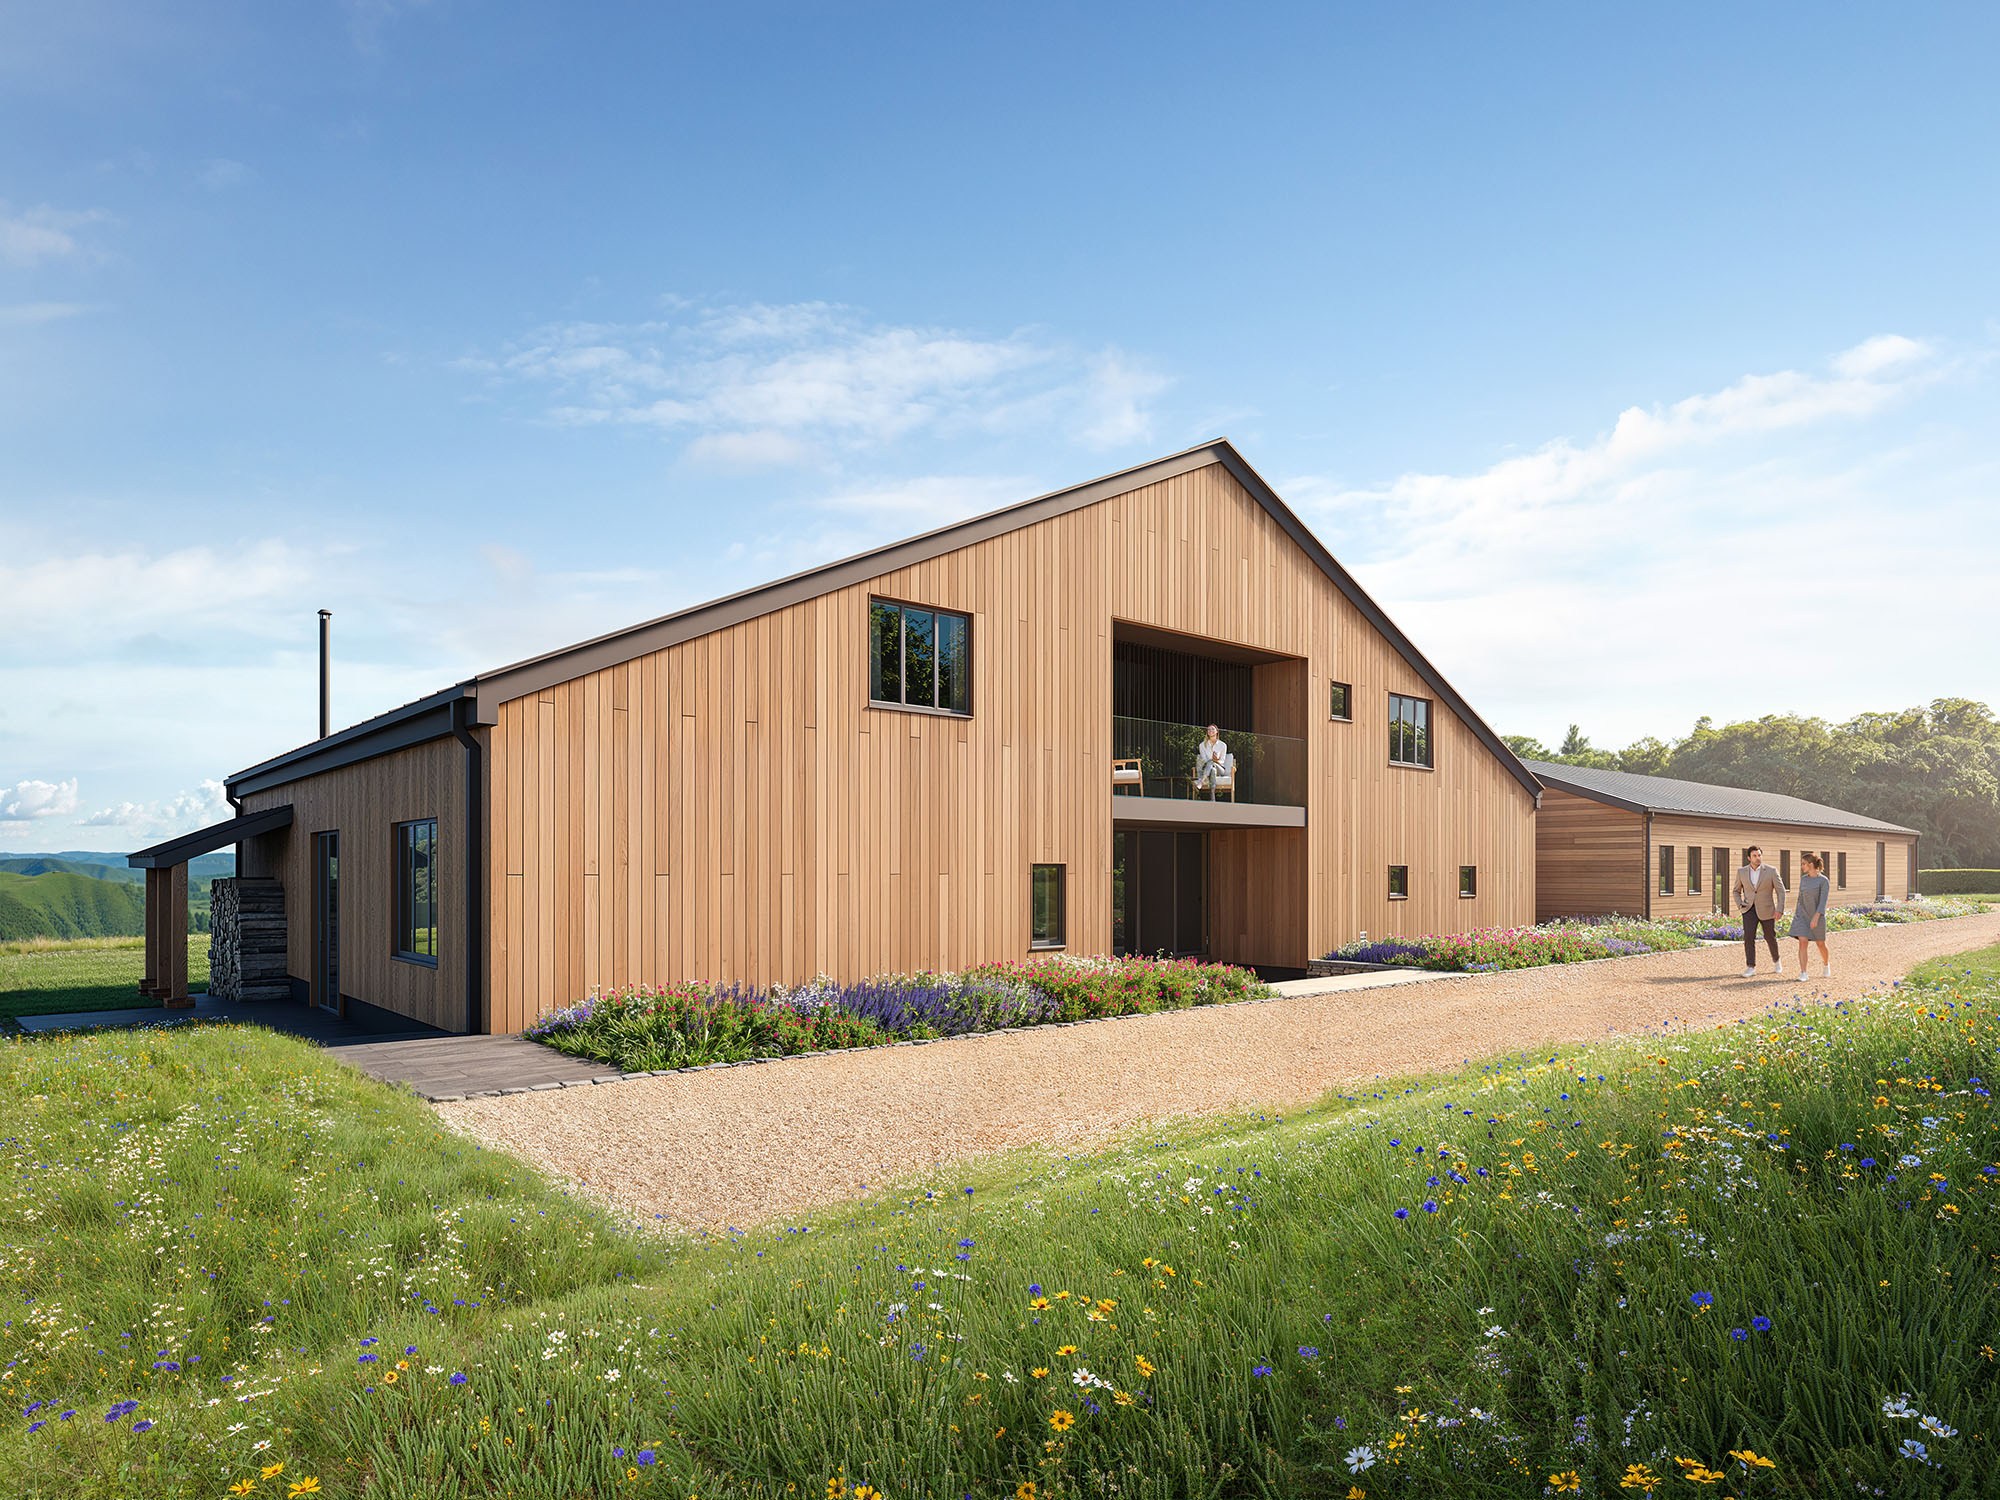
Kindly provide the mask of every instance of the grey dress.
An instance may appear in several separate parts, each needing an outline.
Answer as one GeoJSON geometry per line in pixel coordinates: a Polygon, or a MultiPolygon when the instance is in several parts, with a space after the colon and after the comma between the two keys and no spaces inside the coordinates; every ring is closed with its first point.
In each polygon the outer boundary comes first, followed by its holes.
{"type": "Polygon", "coordinates": [[[1826,875],[1803,875],[1796,890],[1794,913],[1788,932],[1791,937],[1825,942],[1828,932],[1826,921],[1830,885],[1826,875]]]}

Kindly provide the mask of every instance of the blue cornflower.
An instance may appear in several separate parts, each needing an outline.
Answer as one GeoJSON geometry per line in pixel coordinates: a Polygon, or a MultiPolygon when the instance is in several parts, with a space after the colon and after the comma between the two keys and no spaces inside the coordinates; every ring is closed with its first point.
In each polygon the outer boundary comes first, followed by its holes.
{"type": "Polygon", "coordinates": [[[449,1378],[449,1384],[456,1386],[462,1386],[467,1384],[467,1377],[462,1373],[453,1373],[449,1378]]]}
{"type": "Polygon", "coordinates": [[[641,1467],[652,1466],[656,1461],[656,1451],[649,1448],[640,1450],[635,1457],[636,1464],[641,1467]]]}
{"type": "Polygon", "coordinates": [[[1251,1373],[1254,1378],[1260,1378],[1268,1376],[1272,1373],[1272,1366],[1260,1364],[1253,1367],[1251,1373]]]}
{"type": "Polygon", "coordinates": [[[1876,1165],[1876,1159],[1872,1157],[1864,1157],[1860,1164],[1864,1168],[1870,1168],[1876,1165]]]}
{"type": "Polygon", "coordinates": [[[1043,1291],[1043,1287],[1037,1283],[1031,1283],[1028,1289],[1031,1295],[1041,1295],[1043,1291]]]}
{"type": "Polygon", "coordinates": [[[614,1458],[622,1460],[625,1456],[625,1450],[621,1447],[613,1447],[612,1452],[614,1458]]]}
{"type": "Polygon", "coordinates": [[[970,1238],[963,1238],[958,1243],[961,1248],[969,1249],[974,1247],[975,1241],[970,1238]]]}
{"type": "Polygon", "coordinates": [[[1773,1325],[1772,1320],[1768,1317],[1762,1315],[1752,1318],[1752,1327],[1757,1331],[1761,1332],[1770,1330],[1773,1325]]]}
{"type": "Polygon", "coordinates": [[[1476,1169],[1476,1175],[1482,1177],[1486,1177],[1490,1176],[1489,1169],[1482,1166],[1476,1169]]]}
{"type": "Polygon", "coordinates": [[[1425,1212],[1434,1214],[1439,1211],[1439,1207],[1435,1200],[1425,1200],[1422,1205],[1425,1212]]]}
{"type": "Polygon", "coordinates": [[[1407,1208],[1399,1207],[1394,1210],[1394,1216],[1398,1219],[1406,1219],[1409,1212],[1407,1208]]]}
{"type": "Polygon", "coordinates": [[[914,1360],[921,1360],[925,1352],[925,1348],[920,1343],[912,1346],[910,1356],[914,1360]]]}
{"type": "Polygon", "coordinates": [[[1729,1334],[1730,1340],[1740,1342],[1748,1339],[1748,1332],[1744,1329],[1739,1327],[1731,1329],[1729,1334]]]}
{"type": "Polygon", "coordinates": [[[379,1357],[372,1352],[363,1354],[357,1357],[357,1362],[363,1364],[377,1362],[379,1357]]]}
{"type": "Polygon", "coordinates": [[[1299,1356],[1304,1359],[1317,1359],[1321,1353],[1318,1348],[1310,1346],[1300,1346],[1298,1350],[1299,1356]]]}
{"type": "Polygon", "coordinates": [[[1697,1307],[1705,1308],[1712,1305],[1714,1301],[1713,1295],[1705,1291],[1697,1291],[1691,1295],[1689,1300],[1697,1307]]]}
{"type": "Polygon", "coordinates": [[[407,1346],[404,1351],[405,1355],[415,1355],[419,1352],[417,1346],[407,1346]]]}

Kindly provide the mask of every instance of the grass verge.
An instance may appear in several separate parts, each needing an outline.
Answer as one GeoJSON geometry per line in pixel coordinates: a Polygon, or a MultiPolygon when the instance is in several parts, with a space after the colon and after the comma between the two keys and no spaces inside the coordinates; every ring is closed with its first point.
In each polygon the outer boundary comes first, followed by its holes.
{"type": "Polygon", "coordinates": [[[1403,1495],[1981,1493],[2000,1414],[1995,1188],[2000,1138],[1987,1081],[2000,1031],[2000,993],[1960,983],[1629,1045],[1488,1061],[1460,1072],[1335,1096],[1298,1114],[1186,1126],[1085,1158],[1012,1157],[796,1223],[696,1242],[620,1230],[504,1158],[440,1132],[429,1112],[288,1040],[241,1027],[0,1042],[0,1133],[12,1179],[0,1207],[0,1335],[21,1429],[0,1447],[0,1492],[27,1495],[478,1495],[1399,1496],[1403,1495]]]}
{"type": "MultiPolygon", "coordinates": [[[[144,974],[143,938],[108,938],[61,941],[34,939],[0,944],[0,1018],[142,1007],[146,1003],[136,990],[144,974]]],[[[191,933],[187,942],[190,990],[205,990],[209,977],[209,936],[191,933]]]]}

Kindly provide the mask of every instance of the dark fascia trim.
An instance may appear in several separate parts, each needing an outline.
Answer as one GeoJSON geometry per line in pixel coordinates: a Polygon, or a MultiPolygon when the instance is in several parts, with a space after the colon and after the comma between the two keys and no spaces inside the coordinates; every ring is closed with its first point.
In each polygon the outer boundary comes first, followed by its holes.
{"type": "Polygon", "coordinates": [[[505,667],[475,678],[478,724],[497,723],[500,704],[813,598],[842,589],[1195,470],[1218,463],[1271,514],[1278,524],[1529,793],[1536,794],[1541,786],[1516,756],[1377,605],[1225,437],[1171,455],[668,616],[505,667]]]}
{"type": "Polygon", "coordinates": [[[1919,831],[1894,825],[1878,824],[1845,824],[1778,816],[1727,813],[1641,804],[1574,783],[1544,776],[1541,780],[1545,786],[1636,813],[1692,819],[1833,830],[1902,837],[1915,837],[1919,831]]]}
{"type": "Polygon", "coordinates": [[[460,684],[233,774],[225,783],[228,793],[241,797],[453,734],[453,703],[469,696],[469,684],[460,684]]]}
{"type": "Polygon", "coordinates": [[[293,807],[288,804],[245,815],[176,838],[128,855],[128,867],[144,869],[167,869],[201,855],[290,825],[293,820],[293,807]]]}
{"type": "Polygon", "coordinates": [[[1228,442],[1219,440],[1124,471],[1023,502],[761,586],[486,673],[475,679],[479,724],[497,723],[500,704],[838,590],[867,583],[881,576],[1078,509],[1221,461],[1228,442]]]}

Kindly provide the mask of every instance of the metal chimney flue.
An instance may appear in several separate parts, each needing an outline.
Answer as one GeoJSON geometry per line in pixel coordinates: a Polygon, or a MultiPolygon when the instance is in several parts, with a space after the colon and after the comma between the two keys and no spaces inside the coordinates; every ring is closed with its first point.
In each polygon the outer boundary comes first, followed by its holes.
{"type": "Polygon", "coordinates": [[[324,609],[318,611],[319,623],[319,738],[324,739],[331,734],[331,636],[330,632],[331,612],[324,609]]]}

